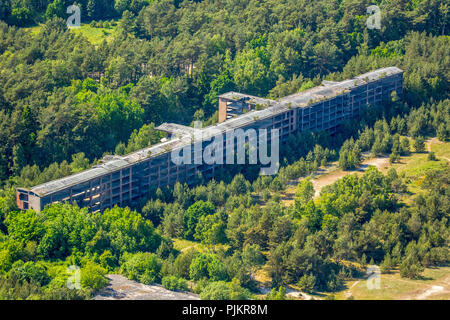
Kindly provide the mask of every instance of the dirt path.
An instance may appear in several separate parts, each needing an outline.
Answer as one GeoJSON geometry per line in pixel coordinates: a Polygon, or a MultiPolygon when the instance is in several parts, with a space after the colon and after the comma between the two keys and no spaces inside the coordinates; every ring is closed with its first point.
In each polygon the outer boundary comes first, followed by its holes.
{"type": "Polygon", "coordinates": [[[348,290],[344,293],[344,297],[346,298],[350,298],[348,297],[352,296],[352,294],[351,289],[357,285],[360,281],[361,280],[357,280],[356,282],[352,284],[348,290]]]}
{"type": "Polygon", "coordinates": [[[432,287],[423,293],[419,295],[414,299],[419,300],[423,300],[434,294],[439,293],[445,290],[443,286],[432,286],[432,287]]]}
{"type": "MultiPolygon", "coordinates": [[[[338,161],[329,164],[326,168],[322,168],[312,175],[311,181],[315,190],[315,194],[314,197],[318,197],[323,187],[324,187],[333,183],[347,175],[357,173],[362,173],[367,170],[369,166],[373,166],[377,167],[380,171],[384,172],[389,166],[389,157],[382,157],[372,158],[364,160],[359,168],[355,170],[348,171],[344,171],[338,168],[338,161]]],[[[293,181],[289,184],[292,185],[286,189],[282,194],[282,202],[287,206],[291,205],[294,201],[296,187],[299,181],[301,181],[305,178],[302,178],[297,181],[293,181]]],[[[365,155],[367,158],[368,154],[365,155]]]]}
{"type": "Polygon", "coordinates": [[[369,166],[373,166],[377,167],[380,171],[384,171],[389,165],[389,159],[386,157],[378,157],[380,158],[375,158],[364,160],[361,165],[357,170],[348,171],[338,170],[329,174],[322,175],[317,178],[311,180],[315,190],[315,197],[319,197],[322,188],[333,183],[347,175],[355,173],[361,173],[367,170],[369,166]]]}
{"type": "Polygon", "coordinates": [[[320,298],[312,298],[314,297],[304,292],[289,287],[287,288],[286,289],[286,296],[288,297],[305,300],[312,300],[316,299],[321,300],[320,298]]]}
{"type": "MultiPolygon", "coordinates": [[[[367,159],[363,161],[361,166],[356,170],[352,171],[348,171],[338,170],[337,163],[333,163],[330,168],[315,178],[311,180],[313,184],[315,191],[315,197],[319,196],[322,188],[328,185],[332,184],[343,177],[349,174],[357,173],[361,173],[367,170],[368,166],[375,166],[376,168],[384,173],[390,167],[389,161],[389,157],[379,157],[367,159]]],[[[431,152],[433,144],[442,144],[443,142],[439,141],[436,137],[426,141],[426,147],[428,152],[431,152]]],[[[440,157],[445,159],[450,162],[450,159],[446,157],[440,157]]],[[[367,158],[368,154],[365,155],[367,158]]]]}
{"type": "MultiPolygon", "coordinates": [[[[312,175],[311,181],[315,190],[315,197],[319,197],[322,188],[333,183],[347,175],[357,173],[359,174],[365,172],[369,166],[374,166],[379,170],[384,173],[387,171],[390,166],[388,157],[384,156],[383,157],[369,158],[369,153],[363,154],[366,158],[358,169],[350,171],[344,171],[338,168],[338,163],[334,162],[324,169],[319,169],[319,171],[312,175]]],[[[282,195],[282,201],[287,206],[291,205],[294,201],[295,192],[296,186],[300,180],[291,182],[291,186],[285,190],[285,191],[282,195]]],[[[426,141],[426,148],[428,152],[430,152],[433,144],[440,144],[444,143],[435,138],[433,138],[426,141]]],[[[446,157],[440,157],[445,159],[450,162],[450,159],[446,157]]]]}
{"type": "Polygon", "coordinates": [[[450,293],[450,276],[448,276],[443,279],[432,285],[422,293],[413,295],[412,299],[418,300],[433,299],[433,296],[437,295],[446,294],[450,293]]]}

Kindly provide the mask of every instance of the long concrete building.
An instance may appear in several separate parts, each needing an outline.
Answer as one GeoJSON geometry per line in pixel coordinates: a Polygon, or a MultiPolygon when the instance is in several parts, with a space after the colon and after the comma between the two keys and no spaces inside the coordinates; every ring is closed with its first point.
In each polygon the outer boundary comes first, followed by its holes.
{"type": "MultiPolygon", "coordinates": [[[[334,134],[341,123],[346,120],[358,116],[363,107],[377,105],[389,99],[394,91],[401,99],[403,90],[403,71],[396,67],[389,67],[370,72],[342,82],[324,81],[320,86],[282,98],[276,101],[234,92],[230,92],[219,96],[219,124],[199,129],[166,122],[157,128],[168,133],[168,137],[160,143],[124,156],[108,156],[92,168],[70,176],[45,183],[28,189],[17,188],[17,204],[20,209],[26,210],[31,208],[38,212],[42,211],[45,206],[52,203],[63,202],[77,203],[80,207],[87,207],[92,211],[100,211],[114,206],[133,205],[159,187],[174,185],[177,181],[191,183],[200,171],[205,179],[212,179],[223,164],[208,165],[200,162],[191,164],[175,164],[171,159],[171,151],[178,150],[197,142],[192,137],[201,130],[202,138],[201,145],[206,146],[215,135],[237,129],[278,129],[281,142],[286,141],[290,135],[306,130],[315,131],[325,130],[334,134]]],[[[224,150],[231,143],[224,138],[224,150]]],[[[232,148],[236,145],[233,140],[232,148]]]]}

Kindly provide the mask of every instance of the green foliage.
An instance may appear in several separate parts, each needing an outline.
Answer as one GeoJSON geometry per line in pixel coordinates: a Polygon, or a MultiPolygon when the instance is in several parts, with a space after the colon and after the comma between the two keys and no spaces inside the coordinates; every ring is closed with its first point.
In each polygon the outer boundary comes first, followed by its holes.
{"type": "Polygon", "coordinates": [[[295,193],[295,203],[297,207],[301,207],[306,205],[313,197],[315,192],[313,185],[310,179],[305,179],[298,184],[295,193]]]}
{"type": "Polygon", "coordinates": [[[393,262],[389,253],[387,253],[381,265],[380,264],[380,269],[382,273],[390,273],[393,267],[393,262]]]}
{"type": "Polygon", "coordinates": [[[416,152],[424,152],[425,148],[425,141],[423,137],[420,136],[416,138],[413,145],[416,152]]]}
{"type": "Polygon", "coordinates": [[[226,240],[226,236],[225,232],[226,226],[225,222],[221,218],[220,214],[217,213],[213,215],[205,215],[201,216],[196,227],[194,237],[199,240],[204,244],[213,246],[213,247],[217,244],[224,243],[226,240]]]}
{"type": "Polygon", "coordinates": [[[22,260],[17,260],[12,266],[12,268],[9,273],[9,276],[13,277],[17,277],[17,279],[23,282],[36,283],[40,285],[40,286],[44,286],[48,284],[50,280],[50,278],[47,272],[47,268],[43,263],[39,262],[35,262],[29,261],[24,263],[22,260]]]}
{"type": "Polygon", "coordinates": [[[237,174],[233,179],[230,185],[229,186],[229,190],[232,195],[238,195],[245,194],[249,188],[248,187],[248,182],[247,182],[242,174],[237,174]]]}
{"type": "Polygon", "coordinates": [[[120,208],[116,207],[112,209],[105,210],[101,216],[102,222],[102,230],[98,230],[93,244],[94,249],[97,244],[100,244],[105,239],[103,236],[106,232],[106,240],[108,241],[111,252],[118,255],[128,252],[146,251],[153,252],[158,248],[161,242],[161,238],[155,231],[151,222],[145,219],[138,213],[127,208],[120,208]]]}
{"type": "MultiPolygon", "coordinates": [[[[366,6],[343,1],[330,5],[329,1],[201,2],[179,5],[174,1],[120,0],[78,0],[84,16],[93,27],[107,28],[121,16],[117,33],[108,37],[110,41],[93,45],[82,34],[67,29],[65,23],[67,2],[60,0],[46,1],[0,1],[0,21],[0,29],[0,273],[0,299],[84,299],[105,284],[104,273],[120,269],[129,277],[147,283],[158,281],[162,275],[191,278],[202,283],[202,298],[248,298],[241,286],[252,287],[251,275],[265,262],[265,251],[269,250],[267,267],[275,285],[297,283],[306,290],[338,290],[344,274],[354,272],[341,265],[341,259],[380,263],[385,271],[399,264],[403,276],[418,277],[423,267],[448,263],[448,191],[448,172],[428,172],[421,186],[423,193],[405,206],[400,200],[405,197],[405,178],[392,172],[384,176],[371,167],[363,177],[349,176],[326,188],[317,200],[311,201],[313,193],[310,182],[301,183],[295,198],[296,208],[282,208],[277,193],[262,209],[256,202],[253,191],[261,194],[264,201],[269,200],[270,191],[279,193],[292,180],[307,176],[339,155],[339,165],[346,170],[358,168],[362,152],[389,156],[393,162],[410,153],[408,136],[412,137],[415,151],[424,152],[423,137],[437,136],[442,142],[449,138],[448,62],[449,42],[445,27],[447,11],[444,1],[391,1],[383,4],[383,28],[376,32],[365,30],[366,6]],[[142,207],[142,215],[129,209],[112,208],[99,215],[71,205],[55,204],[38,214],[32,211],[16,212],[15,186],[28,187],[79,172],[91,166],[106,153],[125,154],[156,143],[164,136],[153,128],[163,122],[190,123],[194,117],[211,125],[217,118],[217,95],[234,90],[276,99],[319,85],[323,79],[342,80],[375,68],[395,65],[405,70],[403,102],[394,94],[383,108],[362,108],[360,121],[346,123],[334,137],[318,132],[302,132],[289,138],[282,151],[282,167],[276,177],[258,177],[251,169],[238,166],[224,169],[223,180],[192,188],[179,184],[172,189],[159,189],[155,198],[142,207]],[[49,260],[79,263],[86,272],[83,290],[69,290],[63,286],[65,278],[56,276],[49,260]],[[198,254],[193,249],[176,255],[168,241],[163,241],[153,224],[166,236],[199,240],[219,252],[198,254]],[[44,24],[30,31],[21,27],[45,20],[44,24]],[[227,243],[227,250],[215,247],[227,243]]],[[[272,297],[285,298],[281,288],[272,297]]],[[[175,278],[164,278],[172,287],[175,278]]]]}
{"type": "Polygon", "coordinates": [[[9,236],[14,239],[24,244],[30,241],[34,241],[38,240],[42,237],[44,232],[43,223],[43,217],[32,210],[25,211],[27,212],[16,211],[10,212],[7,216],[5,220],[5,224],[7,228],[9,236]]]}
{"type": "Polygon", "coordinates": [[[316,279],[314,275],[312,274],[308,275],[305,275],[301,277],[297,284],[297,285],[302,291],[309,292],[309,293],[313,291],[315,287],[316,279]]]}
{"type": "Polygon", "coordinates": [[[81,270],[81,285],[86,288],[93,289],[91,290],[97,291],[105,287],[108,283],[108,279],[104,275],[106,274],[106,270],[97,264],[93,262],[89,261],[81,270]]]}
{"type": "Polygon", "coordinates": [[[139,253],[131,254],[125,253],[122,258],[123,262],[121,265],[121,273],[128,278],[146,284],[151,284],[156,282],[160,282],[161,263],[155,254],[150,253],[146,252],[137,252],[139,253]]]}
{"type": "Polygon", "coordinates": [[[261,249],[259,245],[255,244],[250,244],[246,246],[245,246],[242,252],[242,260],[244,264],[254,270],[256,268],[263,265],[265,262],[265,258],[261,251],[261,249]]]}
{"type": "Polygon", "coordinates": [[[353,137],[349,140],[345,141],[339,152],[339,167],[345,170],[354,169],[358,167],[361,163],[361,150],[358,144],[353,141],[353,137]]]}
{"type": "Polygon", "coordinates": [[[105,250],[99,257],[99,260],[101,267],[105,268],[108,271],[112,271],[117,265],[117,259],[109,250],[105,250]]]}
{"type": "Polygon", "coordinates": [[[194,280],[199,280],[205,278],[210,279],[214,281],[226,280],[228,277],[227,273],[223,264],[214,254],[198,254],[192,261],[190,265],[190,278],[194,280]]]}
{"type": "Polygon", "coordinates": [[[95,235],[99,227],[101,217],[97,214],[90,214],[87,209],[81,209],[75,206],[64,204],[60,204],[46,208],[42,213],[46,218],[42,224],[45,231],[39,241],[38,252],[46,258],[64,258],[69,255],[74,250],[84,252],[87,248],[88,242],[90,242],[95,235]]]}
{"type": "Polygon", "coordinates": [[[185,234],[184,234],[187,239],[193,239],[197,225],[201,217],[214,214],[214,205],[208,202],[205,202],[201,200],[195,203],[189,207],[186,211],[184,216],[185,226],[185,234]]]}
{"type": "Polygon", "coordinates": [[[141,215],[127,208],[115,208],[107,210],[102,214],[89,213],[87,209],[83,209],[67,204],[57,204],[47,208],[38,214],[31,210],[24,212],[11,212],[6,219],[6,223],[11,239],[23,245],[35,240],[38,244],[37,251],[45,258],[64,258],[75,252],[100,254],[105,267],[114,267],[113,261],[125,252],[154,251],[160,246],[161,238],[155,231],[150,221],[143,219],[141,215]],[[107,247],[110,252],[104,252],[107,247]]]}
{"type": "Polygon", "coordinates": [[[162,278],[162,286],[167,289],[169,290],[176,291],[187,291],[188,287],[188,284],[186,280],[182,278],[179,278],[175,276],[167,276],[162,278]]]}
{"type": "Polygon", "coordinates": [[[248,300],[251,296],[250,292],[246,289],[241,287],[239,282],[237,279],[233,279],[233,281],[231,282],[218,281],[209,283],[202,291],[200,294],[200,298],[203,300],[248,300]]]}
{"type": "Polygon", "coordinates": [[[428,161],[436,161],[437,159],[437,158],[434,152],[429,152],[427,158],[428,161]]]}
{"type": "Polygon", "coordinates": [[[219,282],[213,282],[207,285],[202,291],[200,295],[201,299],[204,300],[230,300],[231,298],[231,291],[229,287],[225,282],[221,281],[219,282]]]}
{"type": "Polygon", "coordinates": [[[266,299],[269,300],[286,300],[286,291],[285,287],[281,286],[277,291],[276,288],[272,288],[272,290],[267,294],[266,299]]]}
{"type": "Polygon", "coordinates": [[[190,278],[190,265],[191,265],[194,258],[196,257],[197,253],[194,249],[190,249],[185,252],[184,252],[177,256],[174,263],[174,267],[177,275],[181,277],[186,279],[190,278]]]}

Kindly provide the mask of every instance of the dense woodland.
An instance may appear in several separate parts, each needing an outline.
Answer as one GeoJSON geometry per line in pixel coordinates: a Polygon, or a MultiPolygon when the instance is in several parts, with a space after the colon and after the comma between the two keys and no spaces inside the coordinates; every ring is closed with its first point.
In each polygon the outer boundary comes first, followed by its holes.
{"type": "Polygon", "coordinates": [[[194,290],[204,299],[249,299],[257,292],[255,275],[264,265],[275,288],[266,298],[283,299],[283,285],[296,284],[305,291],[341,291],[345,279],[360,276],[368,262],[381,265],[383,273],[399,267],[402,277],[418,278],[424,267],[448,264],[449,219],[449,171],[446,163],[424,175],[419,194],[408,196],[407,180],[392,169],[385,176],[372,167],[363,176],[349,175],[325,189],[317,200],[308,178],[299,184],[293,206],[281,206],[279,193],[293,180],[304,177],[335,159],[345,171],[360,166],[363,152],[390,156],[391,163],[412,152],[424,152],[424,139],[431,136],[447,142],[450,134],[449,96],[450,54],[448,2],[431,0],[358,1],[354,0],[264,1],[79,0],[83,23],[116,25],[118,31],[113,39],[94,46],[81,34],[76,35],[64,25],[70,0],[0,0],[0,299],[89,299],[95,291],[106,285],[105,273],[120,273],[141,283],[160,283],[171,290],[194,290]],[[84,170],[107,154],[124,154],[158,142],[164,136],[153,128],[166,121],[188,124],[199,119],[206,125],[216,122],[217,95],[232,90],[275,99],[319,85],[322,80],[341,80],[381,67],[395,65],[405,70],[404,99],[395,96],[381,107],[368,106],[361,119],[344,124],[334,137],[324,132],[301,132],[282,149],[282,168],[275,177],[258,177],[258,168],[239,166],[228,167],[216,181],[204,181],[200,175],[196,188],[180,184],[155,191],[136,208],[114,208],[95,215],[70,204],[51,205],[38,215],[35,211],[19,212],[15,205],[15,186],[28,187],[84,170]],[[366,28],[367,6],[376,3],[382,8],[381,30],[366,28]],[[73,290],[66,287],[67,265],[81,266],[81,289],[73,290]],[[173,249],[174,238],[200,242],[206,250],[191,249],[183,252],[173,249]],[[40,25],[37,33],[25,28],[40,25]]]}

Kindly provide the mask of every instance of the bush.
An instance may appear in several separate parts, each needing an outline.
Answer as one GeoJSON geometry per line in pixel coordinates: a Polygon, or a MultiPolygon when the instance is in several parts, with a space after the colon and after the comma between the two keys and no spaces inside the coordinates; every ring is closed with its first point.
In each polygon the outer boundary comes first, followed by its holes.
{"type": "Polygon", "coordinates": [[[187,280],[174,276],[167,276],[162,279],[162,286],[167,289],[173,291],[187,291],[188,289],[188,285],[187,280]]]}
{"type": "Polygon", "coordinates": [[[203,300],[230,300],[231,298],[231,290],[228,285],[224,282],[222,281],[218,281],[220,282],[213,282],[209,284],[204,288],[200,294],[200,298],[203,300]]]}
{"type": "Polygon", "coordinates": [[[112,271],[117,265],[116,257],[108,250],[106,250],[100,255],[99,259],[100,261],[100,265],[104,268],[109,271],[112,271]]]}
{"type": "Polygon", "coordinates": [[[93,262],[88,262],[85,267],[81,268],[81,283],[84,288],[92,289],[96,291],[105,287],[108,283],[108,279],[104,275],[106,274],[106,270],[99,265],[93,262]]]}
{"type": "Polygon", "coordinates": [[[313,291],[315,286],[316,280],[315,276],[311,274],[312,275],[306,275],[302,276],[298,282],[298,286],[301,290],[309,293],[313,291]]]}
{"type": "Polygon", "coordinates": [[[21,260],[19,260],[14,263],[10,272],[10,275],[15,274],[18,280],[22,281],[38,283],[39,285],[44,286],[48,284],[50,280],[50,278],[47,272],[47,268],[40,262],[34,262],[30,261],[25,263],[21,260]]]}
{"type": "Polygon", "coordinates": [[[268,293],[266,297],[267,300],[286,300],[286,292],[285,287],[281,286],[281,288],[280,286],[277,292],[276,288],[272,288],[271,292],[268,293]]]}
{"type": "Polygon", "coordinates": [[[138,252],[134,254],[124,254],[123,258],[124,262],[122,264],[121,269],[121,273],[131,280],[135,280],[142,283],[147,284],[155,283],[160,281],[161,263],[155,254],[138,252]]]}
{"type": "Polygon", "coordinates": [[[425,149],[425,139],[421,136],[420,136],[416,138],[414,142],[414,148],[416,152],[420,153],[424,151],[425,149]]]}
{"type": "Polygon", "coordinates": [[[389,252],[385,257],[385,258],[382,263],[380,267],[381,273],[386,274],[386,273],[390,273],[393,267],[393,263],[391,259],[389,252]]]}
{"type": "Polygon", "coordinates": [[[251,293],[246,289],[241,287],[240,281],[235,278],[230,282],[226,282],[222,281],[212,282],[206,285],[199,295],[202,300],[247,300],[251,298],[251,293]]]}
{"type": "Polygon", "coordinates": [[[196,256],[198,254],[196,250],[191,248],[185,252],[184,252],[177,256],[175,260],[174,265],[175,270],[178,275],[184,278],[189,278],[190,274],[190,266],[192,262],[192,261],[196,256]]]}
{"type": "Polygon", "coordinates": [[[190,278],[197,281],[203,278],[210,279],[214,281],[227,280],[228,275],[222,262],[218,259],[216,255],[212,254],[200,254],[192,260],[190,267],[190,278]]]}
{"type": "Polygon", "coordinates": [[[435,161],[437,160],[436,156],[434,152],[430,152],[428,155],[427,159],[429,160],[427,161],[435,161]]]}
{"type": "Polygon", "coordinates": [[[415,279],[419,278],[424,269],[422,265],[415,259],[408,257],[404,259],[400,265],[400,273],[401,277],[407,277],[405,278],[415,279]]]}

